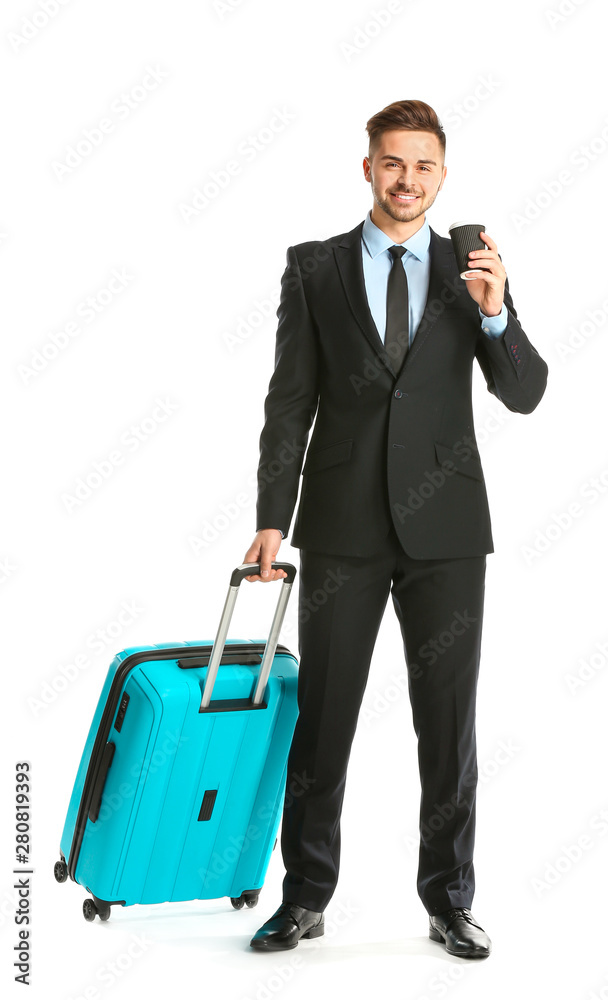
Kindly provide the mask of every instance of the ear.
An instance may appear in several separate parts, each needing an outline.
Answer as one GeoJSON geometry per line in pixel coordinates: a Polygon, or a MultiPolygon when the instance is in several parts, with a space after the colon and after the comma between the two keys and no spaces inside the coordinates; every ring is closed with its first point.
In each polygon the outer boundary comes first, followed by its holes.
{"type": "Polygon", "coordinates": [[[371,169],[370,164],[369,157],[365,156],[363,160],[363,168],[365,179],[369,182],[371,182],[371,169]]]}

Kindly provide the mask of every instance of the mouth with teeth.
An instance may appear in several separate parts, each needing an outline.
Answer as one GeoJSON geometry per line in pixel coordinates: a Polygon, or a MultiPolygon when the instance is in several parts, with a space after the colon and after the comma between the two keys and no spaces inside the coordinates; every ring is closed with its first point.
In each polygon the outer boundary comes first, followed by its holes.
{"type": "Polygon", "coordinates": [[[419,196],[411,194],[401,192],[397,193],[395,192],[391,192],[391,196],[398,202],[404,204],[410,204],[417,200],[419,196]]]}

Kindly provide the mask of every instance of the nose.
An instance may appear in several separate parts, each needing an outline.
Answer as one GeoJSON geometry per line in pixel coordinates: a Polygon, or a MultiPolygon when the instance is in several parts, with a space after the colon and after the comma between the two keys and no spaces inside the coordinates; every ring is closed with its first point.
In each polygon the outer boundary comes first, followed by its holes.
{"type": "Polygon", "coordinates": [[[405,166],[402,171],[398,181],[398,187],[408,190],[414,190],[415,188],[414,172],[413,168],[405,166]]]}

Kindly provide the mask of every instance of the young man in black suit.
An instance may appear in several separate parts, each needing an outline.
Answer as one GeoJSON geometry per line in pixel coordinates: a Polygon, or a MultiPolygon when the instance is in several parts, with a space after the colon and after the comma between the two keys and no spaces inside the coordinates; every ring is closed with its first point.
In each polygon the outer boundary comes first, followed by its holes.
{"type": "Polygon", "coordinates": [[[288,762],[287,786],[299,777],[298,795],[286,796],[280,841],[286,870],[282,904],[251,940],[251,946],[263,951],[294,948],[300,939],[323,935],[324,911],[337,885],[340,854],[340,821],[348,761],[375,642],[390,591],[403,638],[421,777],[419,895],[429,915],[429,934],[454,955],[478,959],[491,953],[490,939],[471,914],[476,782],[475,704],[481,640],[486,554],[494,551],[486,490],[474,431],[471,392],[473,362],[477,359],[490,391],[512,412],[531,413],[546,388],[547,366],[520,326],[495,241],[482,232],[485,249],[470,256],[470,265],[488,269],[460,278],[451,242],[432,231],[425,218],[445,180],[445,135],[434,110],[422,101],[394,102],[368,120],[369,152],[362,165],[374,199],[370,213],[350,232],[288,248],[279,308],[275,365],[266,399],[258,475],[257,534],[243,561],[261,564],[261,572],[246,579],[267,582],[285,575],[271,566],[290,527],[302,473],[302,488],[291,543],[300,549],[298,716],[288,762]]]}

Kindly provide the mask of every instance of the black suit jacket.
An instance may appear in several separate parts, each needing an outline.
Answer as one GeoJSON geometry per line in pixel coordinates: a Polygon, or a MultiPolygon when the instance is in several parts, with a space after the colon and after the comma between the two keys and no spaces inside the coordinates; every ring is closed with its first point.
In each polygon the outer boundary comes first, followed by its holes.
{"type": "Polygon", "coordinates": [[[474,432],[471,395],[473,362],[476,357],[489,389],[510,410],[527,414],[537,406],[546,388],[547,366],[522,330],[506,283],[505,293],[509,321],[504,335],[494,342],[482,332],[478,309],[458,273],[451,241],[431,231],[429,288],[424,314],[400,371],[395,371],[370,313],[364,282],[361,244],[362,222],[351,231],[323,241],[311,241],[288,248],[278,313],[275,365],[265,402],[258,472],[257,528],[279,528],[288,534],[302,479],[302,489],[291,541],[292,546],[337,554],[364,556],[372,554],[393,523],[405,552],[415,558],[447,558],[478,555],[494,551],[485,482],[474,432]],[[305,458],[309,431],[317,415],[305,458]]]}

